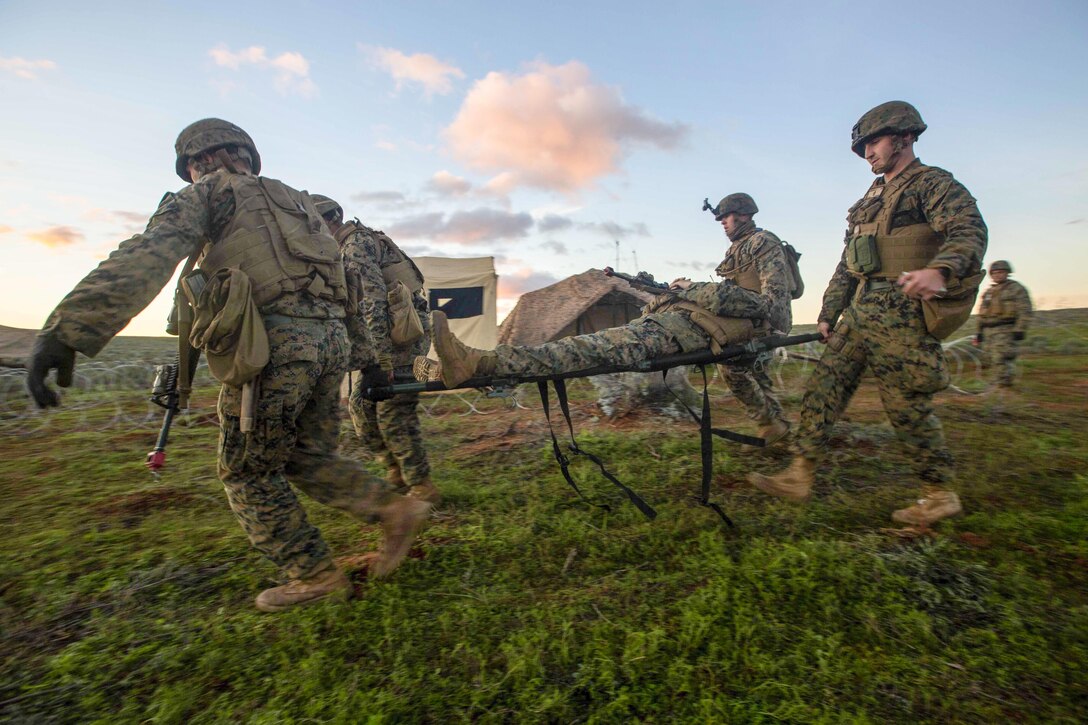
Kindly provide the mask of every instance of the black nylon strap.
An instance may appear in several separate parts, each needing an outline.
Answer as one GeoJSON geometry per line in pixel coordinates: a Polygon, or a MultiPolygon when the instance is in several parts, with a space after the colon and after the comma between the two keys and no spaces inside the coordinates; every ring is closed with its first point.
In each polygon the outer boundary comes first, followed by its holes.
{"type": "Polygon", "coordinates": [[[560,467],[564,478],[582,500],[611,512],[610,507],[606,504],[596,504],[585,497],[575,482],[569,471],[570,459],[563,454],[551,424],[549,395],[546,379],[537,383],[543,409],[553,444],[553,453],[560,467]]]}
{"type": "Polygon", "coordinates": [[[664,385],[696,422],[700,431],[701,462],[702,466],[700,495],[698,500],[700,504],[713,510],[730,528],[737,528],[719,504],[710,500],[710,486],[713,468],[713,435],[741,442],[754,441],[753,445],[764,446],[763,439],[746,436],[722,429],[711,428],[711,416],[707,377],[705,366],[699,365],[703,380],[702,416],[697,416],[667,383],[667,371],[662,371],[664,385]]]}
{"type": "Polygon", "coordinates": [[[567,423],[571,438],[571,442],[568,447],[572,453],[584,456],[597,465],[602,475],[623,491],[631,502],[649,519],[653,520],[657,516],[657,512],[636,493],[620,481],[608,470],[597,456],[579,447],[575,438],[570,413],[565,381],[557,378],[553,382],[563,415],[567,423]]]}

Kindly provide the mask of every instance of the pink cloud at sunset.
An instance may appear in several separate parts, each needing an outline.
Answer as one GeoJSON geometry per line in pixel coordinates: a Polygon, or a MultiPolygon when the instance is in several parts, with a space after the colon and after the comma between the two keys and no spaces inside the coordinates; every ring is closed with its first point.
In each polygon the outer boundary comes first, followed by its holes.
{"type": "Polygon", "coordinates": [[[83,233],[77,229],[67,226],[60,225],[37,231],[27,232],[27,238],[51,248],[56,248],[68,246],[83,241],[84,237],[83,233]]]}
{"type": "Polygon", "coordinates": [[[19,57],[12,57],[10,58],[0,57],[0,71],[7,72],[25,80],[36,80],[38,76],[38,71],[54,70],[57,66],[56,62],[49,60],[29,60],[19,57]]]}
{"type": "Polygon", "coordinates": [[[360,50],[367,52],[373,57],[375,65],[389,73],[395,81],[398,92],[406,83],[416,83],[422,86],[425,95],[430,96],[435,94],[444,95],[450,93],[453,89],[452,78],[460,79],[465,77],[465,73],[455,66],[443,62],[431,55],[422,53],[408,55],[398,50],[380,47],[372,48],[360,45],[360,50]]]}
{"type": "Polygon", "coordinates": [[[558,67],[537,61],[523,75],[495,72],[476,82],[466,97],[455,120],[445,131],[452,154],[473,168],[499,174],[496,184],[502,191],[523,185],[567,192],[587,187],[603,176],[617,172],[626,149],[633,144],[644,144],[670,150],[682,142],[688,132],[686,126],[661,122],[625,103],[618,89],[594,83],[588,68],[580,62],[572,61],[558,67]]]}
{"type": "Polygon", "coordinates": [[[235,52],[222,45],[207,52],[218,66],[237,71],[246,65],[274,72],[274,85],[277,91],[284,95],[295,94],[304,97],[311,97],[317,94],[317,87],[309,76],[309,61],[299,52],[285,52],[271,59],[267,54],[265,48],[258,46],[252,46],[235,52]]]}

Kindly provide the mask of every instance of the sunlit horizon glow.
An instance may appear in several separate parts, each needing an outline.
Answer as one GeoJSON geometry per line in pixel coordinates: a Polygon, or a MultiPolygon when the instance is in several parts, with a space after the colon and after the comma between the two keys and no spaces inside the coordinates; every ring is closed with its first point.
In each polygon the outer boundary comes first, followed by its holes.
{"type": "MultiPolygon", "coordinates": [[[[728,242],[701,202],[741,190],[753,195],[762,209],[755,221],[799,248],[807,292],[793,307],[797,324],[814,323],[824,287],[841,253],[846,210],[872,182],[868,166],[849,151],[849,128],[866,109],[894,97],[912,101],[930,126],[915,148],[924,162],[948,169],[975,194],[991,231],[987,262],[1007,258],[1039,308],[1088,307],[1088,290],[1079,272],[1088,265],[1088,142],[1085,138],[1088,7],[1083,2],[915,3],[910,14],[853,0],[827,6],[782,2],[763,4],[695,2],[630,12],[629,3],[553,4],[531,10],[472,1],[427,7],[300,3],[112,3],[89,12],[84,4],[11,1],[0,6],[0,91],[5,99],[0,156],[0,325],[37,329],[58,301],[121,242],[142,230],[162,195],[184,185],[173,173],[173,142],[181,128],[200,117],[221,116],[247,129],[260,148],[266,176],[339,199],[348,215],[389,233],[410,255],[494,257],[499,276],[499,320],[522,294],[591,268],[643,269],[666,281],[676,277],[710,280],[728,242]],[[317,27],[352,28],[344,41],[317,27]],[[315,30],[303,32],[306,11],[315,30]]],[[[172,293],[171,284],[121,334],[161,336],[172,293]]]]}

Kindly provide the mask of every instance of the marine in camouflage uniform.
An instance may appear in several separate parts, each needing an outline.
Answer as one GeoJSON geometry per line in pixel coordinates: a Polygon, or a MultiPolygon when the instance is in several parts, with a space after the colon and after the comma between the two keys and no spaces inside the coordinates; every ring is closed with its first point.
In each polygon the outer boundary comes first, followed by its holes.
{"type": "Polygon", "coordinates": [[[271,178],[259,177],[260,158],[251,138],[241,129],[221,119],[203,119],[182,130],[176,145],[178,175],[191,184],[178,192],[166,194],[144,232],[127,240],[68,294],[49,317],[38,338],[27,384],[40,406],[57,405],[57,395],[43,384],[48,371],[56,367],[60,385],[69,384],[76,350],[92,357],[159,293],[181,261],[200,250],[200,267],[210,276],[227,267],[239,269],[252,279],[253,295],[269,337],[270,360],[259,376],[253,430],[241,431],[241,388],[224,385],[220,391],[218,468],[231,508],[254,547],[281,568],[290,581],[260,593],[255,604],[264,611],[276,611],[334,594],[350,595],[352,585],[334,563],[321,532],[310,523],[290,484],[320,502],[342,510],[363,521],[382,521],[386,535],[384,552],[375,555],[371,573],[384,576],[399,564],[430,506],[395,494],[386,482],[337,454],[339,427],[339,385],[353,353],[358,365],[374,358],[363,329],[353,350],[346,335],[345,320],[348,290],[336,246],[307,195],[271,178]]]}
{"type": "Polygon", "coordinates": [[[673,282],[675,289],[656,298],[645,309],[646,314],[623,326],[531,346],[500,345],[493,351],[475,350],[464,345],[450,332],[446,316],[440,310],[432,313],[434,344],[440,360],[437,369],[423,358],[417,359],[417,377],[421,379],[441,379],[447,387],[455,387],[469,378],[478,376],[533,377],[579,371],[603,365],[627,366],[676,353],[712,349],[749,339],[770,329],[763,323],[770,313],[770,303],[765,297],[731,283],[694,283],[682,278],[673,282]]]}
{"type": "MultiPolygon", "coordinates": [[[[320,195],[314,195],[315,203],[340,245],[347,277],[359,280],[359,311],[370,333],[381,370],[393,373],[395,382],[413,381],[412,367],[415,357],[426,354],[430,347],[430,322],[427,299],[423,287],[423,275],[409,257],[383,232],[371,229],[357,220],[343,222],[343,209],[336,201],[320,195]],[[423,328],[423,334],[413,342],[399,345],[394,343],[392,334],[394,323],[389,297],[398,281],[404,284],[423,328]]],[[[440,495],[430,478],[430,467],[424,445],[418,412],[419,398],[417,394],[398,394],[389,399],[376,402],[364,398],[366,385],[352,385],[349,401],[350,412],[356,432],[376,458],[388,470],[388,480],[399,492],[434,503],[438,502],[440,495]]]]}
{"type": "Polygon", "coordinates": [[[1003,387],[1012,387],[1015,376],[1015,361],[1017,357],[1019,344],[1024,338],[1030,323],[1033,309],[1029,294],[1023,285],[1007,277],[1013,271],[1008,261],[998,260],[990,265],[990,274],[994,283],[984,292],[978,314],[978,330],[975,343],[981,345],[983,353],[983,366],[995,370],[996,385],[1003,387]]]}
{"type": "Polygon", "coordinates": [[[873,371],[885,410],[900,440],[914,454],[917,473],[924,483],[940,486],[926,492],[916,505],[893,513],[893,521],[923,526],[962,510],[958,496],[947,488],[953,478],[952,459],[932,405],[932,395],[948,386],[949,375],[940,342],[927,329],[922,300],[934,298],[955,281],[977,275],[987,244],[987,228],[971,194],[945,170],[924,165],[914,156],[913,143],[926,127],[916,109],[904,102],[890,102],[870,110],[853,129],[852,150],[871,164],[878,176],[866,194],[849,209],[846,248],[824,295],[818,324],[828,346],[807,382],[795,444],[796,457],[788,470],[777,476],[750,475],[750,481],[764,492],[801,501],[809,496],[815,466],[828,442],[828,434],[856,391],[866,366],[873,371]]]}
{"type": "MultiPolygon", "coordinates": [[[[791,299],[795,283],[781,240],[771,232],[757,227],[751,217],[759,210],[751,196],[744,193],[734,193],[725,197],[711,210],[722,225],[731,244],[716,271],[720,277],[761,295],[769,301],[770,310],[767,320],[774,331],[788,335],[792,327],[791,299]]],[[[722,363],[718,365],[719,373],[736,398],[742,403],[748,416],[759,423],[761,436],[768,446],[782,438],[790,431],[766,367],[772,359],[771,353],[763,353],[751,364],[722,363]]]]}

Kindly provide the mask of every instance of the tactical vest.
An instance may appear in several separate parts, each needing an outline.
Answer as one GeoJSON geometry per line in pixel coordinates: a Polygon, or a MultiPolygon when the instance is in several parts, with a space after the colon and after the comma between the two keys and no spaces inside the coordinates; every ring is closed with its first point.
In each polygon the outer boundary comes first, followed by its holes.
{"type": "Polygon", "coordinates": [[[773,251],[773,247],[750,259],[747,263],[737,266],[734,259],[726,260],[735,262],[732,267],[727,267],[725,261],[716,271],[723,280],[732,281],[739,286],[747,290],[759,293],[761,292],[761,278],[756,263],[762,255],[773,251]]]}
{"type": "Polygon", "coordinates": [[[254,301],[260,308],[285,294],[305,291],[314,297],[340,302],[347,302],[345,277],[338,246],[335,239],[328,233],[308,194],[292,189],[278,180],[257,176],[224,173],[216,188],[217,194],[229,188],[234,196],[236,208],[219,241],[206,246],[200,267],[210,277],[223,268],[239,269],[250,278],[254,301]]]}
{"type": "Polygon", "coordinates": [[[885,185],[874,188],[869,194],[878,194],[881,198],[881,207],[871,221],[854,224],[847,247],[847,266],[851,273],[871,279],[896,279],[902,272],[925,268],[937,254],[942,244],[942,237],[927,223],[913,224],[892,229],[891,224],[900,199],[908,186],[932,167],[919,164],[905,170],[885,185]]]}
{"type": "Polygon", "coordinates": [[[987,323],[1008,322],[1014,322],[1018,315],[1014,306],[1005,302],[1002,292],[1010,290],[1009,281],[993,286],[984,293],[982,302],[979,311],[979,316],[982,321],[987,323]]]}
{"type": "MultiPolygon", "coordinates": [[[[412,260],[387,236],[378,240],[385,247],[381,269],[382,277],[387,289],[391,289],[397,281],[403,282],[410,292],[415,293],[420,292],[424,286],[424,276],[412,260]]],[[[345,223],[337,233],[336,239],[340,245],[344,244],[348,238],[357,232],[365,232],[361,223],[357,219],[345,223]]]]}

